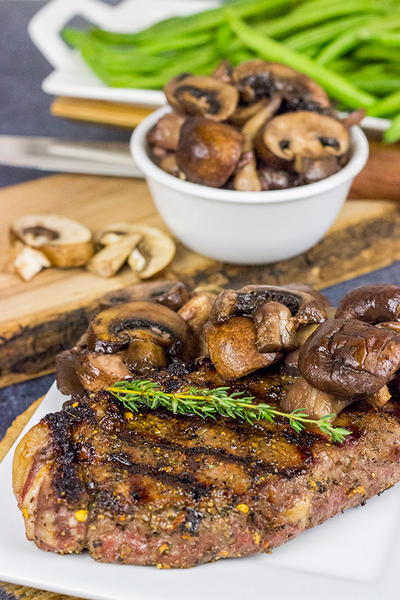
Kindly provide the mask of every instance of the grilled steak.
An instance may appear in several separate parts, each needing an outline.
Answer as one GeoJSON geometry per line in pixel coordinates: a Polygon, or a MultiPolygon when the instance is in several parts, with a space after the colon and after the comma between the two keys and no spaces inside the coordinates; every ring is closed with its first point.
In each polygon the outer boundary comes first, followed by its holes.
{"type": "MultiPolygon", "coordinates": [[[[236,557],[266,552],[346,509],[356,506],[400,480],[400,413],[395,399],[377,411],[363,402],[355,403],[342,412],[335,423],[353,431],[342,445],[334,445],[317,430],[295,433],[284,419],[271,424],[263,422],[253,426],[230,419],[204,420],[198,417],[174,416],[170,413],[144,410],[133,415],[104,391],[72,399],[61,411],[47,416],[26,435],[17,448],[14,461],[14,489],[25,520],[27,537],[44,550],[65,553],[88,551],[98,561],[166,567],[188,567],[227,557],[236,557]]],[[[253,394],[262,401],[276,404],[292,380],[259,372],[237,382],[231,387],[253,394]]],[[[198,386],[214,387],[222,383],[210,365],[204,362],[190,373],[161,372],[155,377],[169,392],[189,382],[198,386]]]]}

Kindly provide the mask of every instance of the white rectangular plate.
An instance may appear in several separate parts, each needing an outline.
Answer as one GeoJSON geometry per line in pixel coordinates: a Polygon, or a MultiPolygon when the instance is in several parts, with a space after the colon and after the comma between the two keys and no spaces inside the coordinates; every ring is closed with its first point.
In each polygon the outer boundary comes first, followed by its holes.
{"type": "MultiPolygon", "coordinates": [[[[0,497],[0,580],[95,600],[200,600],[217,598],[221,600],[242,600],[250,595],[253,599],[274,598],[281,600],[330,600],[360,598],[364,600],[393,599],[398,598],[398,565],[400,561],[400,485],[369,501],[366,506],[350,510],[307,532],[269,555],[260,555],[243,559],[225,560],[187,570],[159,570],[154,568],[103,564],[95,562],[87,554],[62,556],[42,551],[25,539],[22,517],[18,511],[11,487],[12,449],[0,467],[1,492],[0,497]]],[[[60,409],[65,398],[53,386],[22,435],[46,414],[60,409]]]]}
{"type": "MultiPolygon", "coordinates": [[[[109,6],[98,0],[51,0],[34,17],[29,25],[29,32],[33,41],[54,68],[53,72],[42,82],[42,89],[48,94],[137,104],[158,107],[166,102],[162,91],[144,89],[122,88],[112,88],[103,83],[87,66],[76,51],[71,50],[60,38],[60,32],[69,20],[78,15],[84,17],[94,24],[112,31],[127,32],[137,31],[170,16],[185,15],[198,12],[219,5],[221,0],[125,0],[116,6],[109,6]]],[[[362,124],[366,128],[384,132],[390,126],[390,121],[386,119],[367,117],[362,124]]]]}

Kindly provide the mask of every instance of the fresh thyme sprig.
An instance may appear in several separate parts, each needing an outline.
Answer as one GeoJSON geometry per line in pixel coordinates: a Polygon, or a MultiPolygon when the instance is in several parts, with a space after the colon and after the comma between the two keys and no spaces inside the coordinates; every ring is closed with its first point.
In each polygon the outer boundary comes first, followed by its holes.
{"type": "Polygon", "coordinates": [[[138,412],[140,405],[151,409],[162,408],[177,414],[188,415],[195,415],[205,418],[214,418],[218,415],[235,419],[240,419],[252,424],[262,420],[273,423],[276,417],[282,417],[288,420],[290,425],[296,432],[300,432],[304,429],[306,424],[312,424],[330,437],[332,442],[342,443],[351,432],[346,429],[333,426],[330,421],[335,415],[327,415],[319,419],[313,419],[309,417],[304,409],[297,409],[290,413],[282,412],[265,403],[255,404],[253,396],[246,396],[241,392],[235,392],[228,394],[230,387],[221,387],[214,389],[206,389],[190,387],[184,390],[171,393],[165,393],[157,383],[145,380],[135,380],[118,382],[106,389],[130,411],[138,412]]]}

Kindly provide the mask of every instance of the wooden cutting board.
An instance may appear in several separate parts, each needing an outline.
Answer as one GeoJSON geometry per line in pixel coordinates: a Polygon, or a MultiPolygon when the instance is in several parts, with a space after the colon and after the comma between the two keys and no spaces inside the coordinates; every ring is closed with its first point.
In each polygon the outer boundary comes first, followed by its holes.
{"type": "MultiPolygon", "coordinates": [[[[67,270],[51,269],[42,272],[30,282],[23,282],[15,275],[0,272],[0,387],[53,370],[55,355],[62,349],[72,346],[87,326],[88,312],[94,301],[108,291],[135,283],[138,279],[128,267],[113,279],[102,279],[82,269],[67,270]]],[[[312,284],[319,289],[390,264],[400,258],[400,212],[396,203],[382,201],[374,202],[353,201],[347,203],[337,222],[322,242],[301,256],[275,264],[258,267],[241,267],[222,264],[193,253],[179,245],[174,261],[164,274],[163,278],[184,280],[190,285],[208,282],[228,286],[238,287],[249,281],[282,284],[294,281],[312,284]]],[[[94,230],[116,221],[129,220],[164,227],[152,202],[146,184],[139,180],[73,175],[58,175],[0,190],[0,210],[2,217],[0,229],[0,258],[7,254],[9,224],[17,217],[28,213],[53,212],[77,219],[94,230]]]]}

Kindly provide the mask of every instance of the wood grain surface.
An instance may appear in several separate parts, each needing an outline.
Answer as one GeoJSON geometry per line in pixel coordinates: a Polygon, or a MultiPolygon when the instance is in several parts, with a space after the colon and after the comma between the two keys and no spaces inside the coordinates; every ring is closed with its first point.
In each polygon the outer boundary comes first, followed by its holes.
{"type": "MultiPolygon", "coordinates": [[[[0,272],[0,385],[6,385],[48,372],[53,368],[55,355],[61,350],[74,344],[86,327],[93,302],[105,293],[137,282],[137,276],[126,266],[117,277],[103,279],[82,269],[49,269],[42,272],[30,282],[23,282],[14,274],[0,272]]],[[[339,218],[326,237],[311,250],[295,258],[271,265],[247,267],[222,264],[191,252],[178,244],[176,257],[162,277],[172,279],[182,279],[192,286],[203,282],[238,287],[249,281],[282,284],[294,281],[312,284],[319,289],[390,264],[400,257],[400,214],[397,203],[380,201],[362,202],[347,202],[339,218]]],[[[156,211],[145,182],[140,180],[76,175],[58,175],[0,190],[0,211],[3,216],[0,232],[0,257],[7,255],[9,226],[14,219],[23,214],[53,212],[76,219],[94,230],[117,221],[128,220],[164,227],[156,211]]]]}

